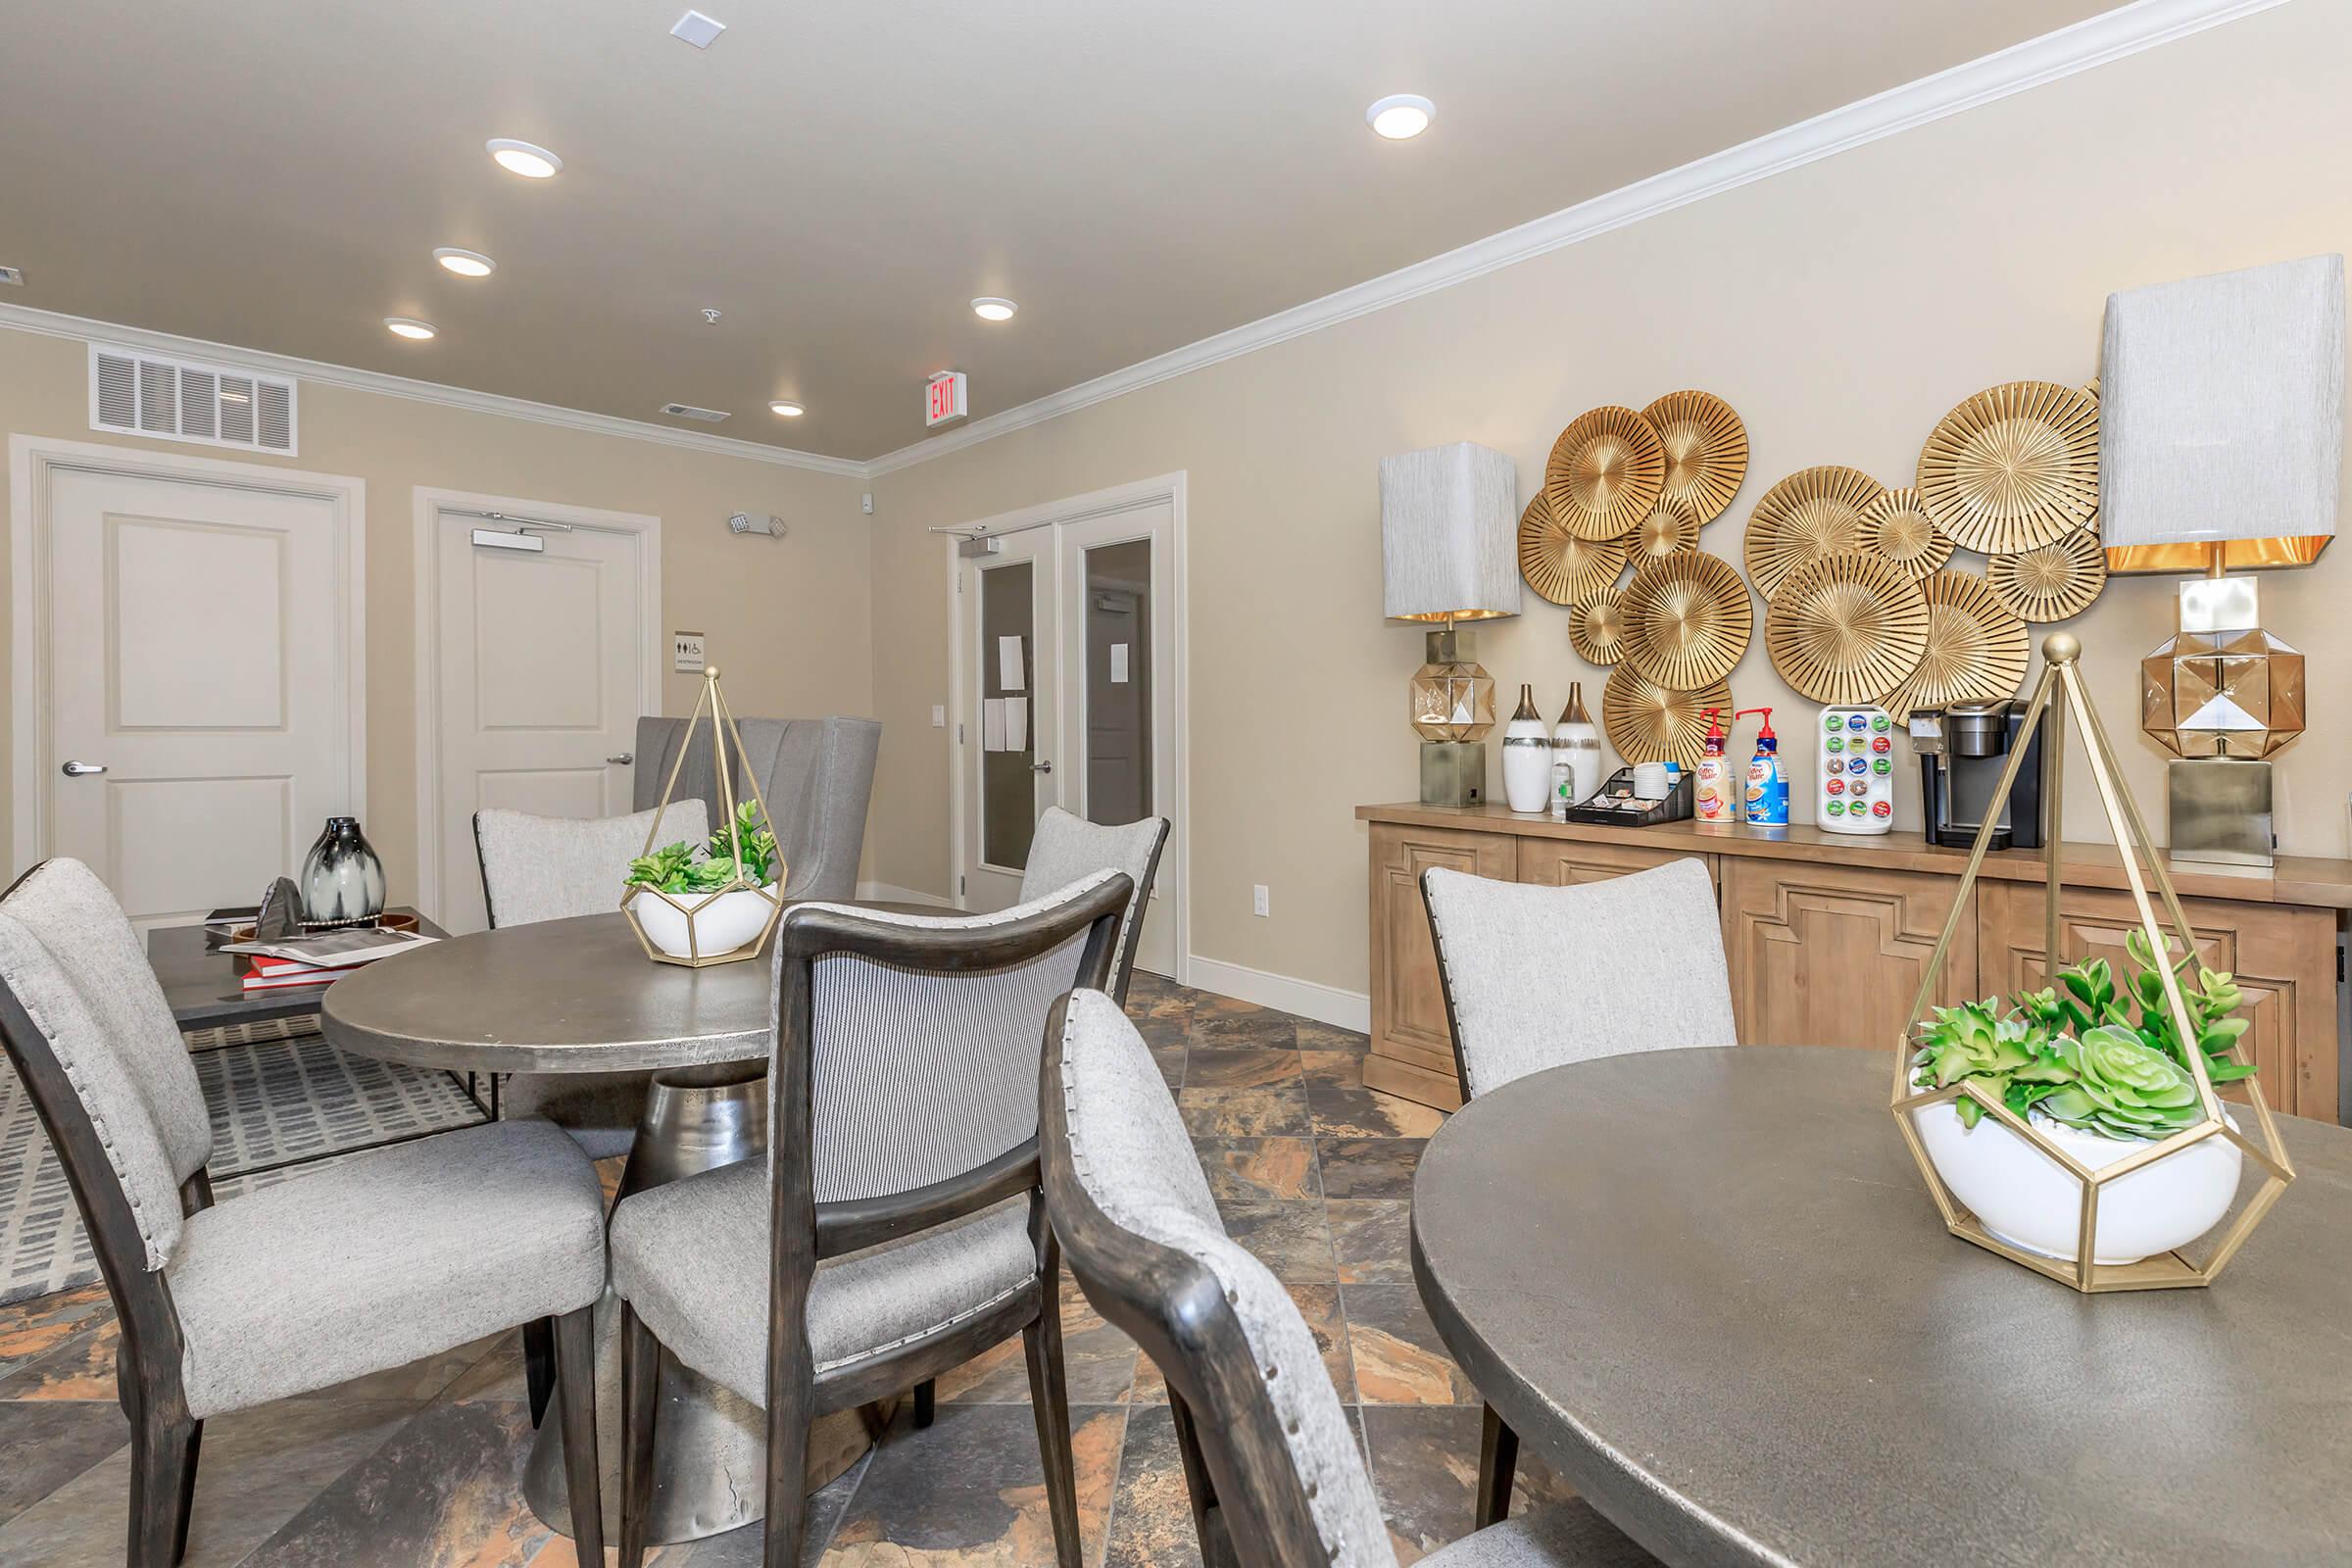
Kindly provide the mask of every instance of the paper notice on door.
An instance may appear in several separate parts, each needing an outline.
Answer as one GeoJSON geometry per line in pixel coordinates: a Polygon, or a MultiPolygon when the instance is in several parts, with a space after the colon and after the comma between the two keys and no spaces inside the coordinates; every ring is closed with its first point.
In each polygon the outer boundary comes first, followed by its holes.
{"type": "Polygon", "coordinates": [[[1109,681],[1114,684],[1123,684],[1129,682],[1129,645],[1124,643],[1112,643],[1109,649],[1109,681]]]}
{"type": "Polygon", "coordinates": [[[1002,752],[1005,750],[1005,698],[983,699],[982,726],[983,732],[983,749],[987,752],[1002,752]]]}
{"type": "Polygon", "coordinates": [[[1004,751],[1019,753],[1027,750],[1027,704],[1025,698],[1002,699],[1004,711],[1004,751]]]}
{"type": "Polygon", "coordinates": [[[999,636],[1000,686],[1007,693],[1025,691],[1025,681],[1022,637],[1016,636],[999,636]]]}

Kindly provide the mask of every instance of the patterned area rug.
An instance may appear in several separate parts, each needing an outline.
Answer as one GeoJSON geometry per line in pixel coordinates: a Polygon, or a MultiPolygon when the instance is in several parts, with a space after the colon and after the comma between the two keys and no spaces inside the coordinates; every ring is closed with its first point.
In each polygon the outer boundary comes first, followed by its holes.
{"type": "MultiPolygon", "coordinates": [[[[475,1124],[484,1117],[456,1082],[445,1074],[345,1054],[319,1037],[313,1017],[188,1032],[187,1037],[211,1114],[215,1147],[210,1164],[217,1199],[298,1176],[338,1153],[400,1139],[475,1124]]],[[[70,1190],[27,1095],[6,1061],[0,1058],[0,1303],[76,1287],[100,1277],[70,1190]]]]}

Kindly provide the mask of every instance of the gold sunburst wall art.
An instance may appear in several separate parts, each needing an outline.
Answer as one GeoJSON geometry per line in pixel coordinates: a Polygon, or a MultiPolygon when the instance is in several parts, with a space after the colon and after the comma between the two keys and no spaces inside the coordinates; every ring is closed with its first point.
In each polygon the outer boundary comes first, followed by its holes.
{"type": "Polygon", "coordinates": [[[1759,501],[1749,521],[1743,547],[1744,564],[1757,591],[1770,601],[1789,574],[1806,564],[1832,555],[1854,553],[1863,547],[1865,514],[1886,496],[1886,487],[1868,474],[1852,467],[1831,465],[1803,469],[1776,483],[1759,501]]]}
{"type": "Polygon", "coordinates": [[[1647,562],[1697,550],[1701,524],[1678,501],[1663,496],[1626,540],[1629,558],[1638,567],[1647,562]]]}
{"type": "Polygon", "coordinates": [[[1637,526],[1655,505],[1661,490],[1666,464],[1658,432],[1636,410],[1610,406],[1590,410],[1564,429],[1555,442],[1546,466],[1545,488],[1551,512],[1559,526],[1583,539],[1599,540],[1620,538],[1637,526]]]}
{"type": "Polygon", "coordinates": [[[1660,684],[1622,664],[1609,677],[1603,692],[1603,725],[1612,746],[1628,764],[1672,760],[1685,769],[1694,768],[1703,753],[1706,730],[1703,714],[1712,708],[1729,715],[1735,705],[1728,683],[1720,680],[1699,691],[1679,691],[1660,684]]]}
{"type": "Polygon", "coordinates": [[[1518,530],[1518,551],[1523,579],[1540,595],[1554,604],[1574,605],[1616,585],[1628,561],[1628,542],[1622,538],[1595,540],[1584,538],[1560,525],[1550,508],[1548,490],[1540,490],[1524,511],[1518,530]]]}
{"type": "Polygon", "coordinates": [[[1612,586],[1570,607],[1569,637],[1572,649],[1587,662],[1604,667],[1615,665],[1623,658],[1625,621],[1620,590],[1612,586]]]}
{"type": "Polygon", "coordinates": [[[1841,553],[1811,562],[1789,574],[1767,610],[1766,648],[1775,668],[1795,693],[1818,702],[1843,705],[1867,702],[1910,676],[1927,649],[1930,609],[1920,584],[1893,563],[1863,553],[1841,553]]]}
{"type": "Polygon", "coordinates": [[[1694,552],[1654,561],[1642,566],[1623,594],[1625,662],[1658,685],[1681,691],[1696,690],[1728,677],[1745,652],[1751,638],[1752,614],[1747,588],[1737,568],[1714,555],[1694,552]]]}
{"type": "Polygon", "coordinates": [[[1688,514],[1697,526],[1712,521],[1729,508],[1744,477],[1749,454],[1746,431],[1737,413],[1719,397],[1698,390],[1683,390],[1660,397],[1642,410],[1642,417],[1658,432],[1664,459],[1661,497],[1688,514]]]}
{"type": "Polygon", "coordinates": [[[1861,549],[1891,564],[1914,580],[1924,579],[1948,562],[1955,548],[1954,541],[1937,526],[1921,504],[1916,487],[1887,490],[1862,516],[1861,549]]]}
{"type": "Polygon", "coordinates": [[[1937,525],[1962,547],[1988,555],[2023,552],[2059,541],[2068,530],[2087,526],[2098,507],[2099,400],[2089,390],[2040,381],[2020,381],[1989,388],[1957,405],[1936,424],[1922,450],[1916,476],[1921,502],[1937,525]]]}
{"type": "Polygon", "coordinates": [[[1947,567],[1919,584],[1928,604],[1927,645],[1911,673],[1899,684],[1880,695],[1879,703],[1899,722],[1917,710],[1946,708],[1954,704],[2003,701],[2014,695],[2027,668],[2029,640],[2024,620],[2002,604],[1984,578],[1947,567]]]}
{"type": "Polygon", "coordinates": [[[2027,622],[2048,622],[2066,619],[2083,612],[2101,595],[2107,579],[2107,563],[2096,534],[2086,529],[2070,529],[2054,542],[2024,552],[1992,556],[1987,565],[1986,583],[2001,603],[2027,622]]]}

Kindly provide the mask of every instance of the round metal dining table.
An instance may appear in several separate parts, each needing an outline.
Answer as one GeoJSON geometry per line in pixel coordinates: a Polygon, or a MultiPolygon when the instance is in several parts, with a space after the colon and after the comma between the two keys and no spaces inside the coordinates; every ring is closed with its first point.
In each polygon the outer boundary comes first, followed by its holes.
{"type": "MultiPolygon", "coordinates": [[[[619,1197],[766,1152],[765,1080],[773,1031],[771,956],[697,968],[652,962],[625,916],[616,911],[501,928],[450,939],[374,963],[327,988],[321,1006],[322,1032],[339,1050],[457,1074],[651,1071],[653,1087],[620,1179],[619,1197]]],[[[752,1401],[663,1357],[648,1539],[679,1543],[730,1530],[761,1518],[765,1493],[763,1416],[752,1401]]],[[[617,1539],[619,1430],[617,1300],[609,1290],[596,1308],[599,1441],[606,1474],[607,1540],[617,1539]]],[[[524,1494],[543,1522],[571,1534],[559,1420],[542,1421],[524,1477],[524,1494]]],[[[874,1411],[848,1410],[819,1420],[810,1436],[810,1489],[847,1469],[869,1445],[874,1411]]],[[[935,914],[937,909],[860,901],[856,907],[935,914]]]]}
{"type": "Polygon", "coordinates": [[[2084,1296],[1947,1234],[1888,1111],[1890,1062],[1879,1054],[1836,1048],[1744,1048],[1642,1052],[1546,1070],[1479,1097],[1432,1139],[1416,1174],[1411,1221],[1414,1273],[1439,1334],[1498,1415],[1599,1509],[1667,1563],[1690,1565],[2342,1563],[2352,1555],[2352,1130],[2278,1117],[2298,1178],[2211,1288],[2084,1296]]]}

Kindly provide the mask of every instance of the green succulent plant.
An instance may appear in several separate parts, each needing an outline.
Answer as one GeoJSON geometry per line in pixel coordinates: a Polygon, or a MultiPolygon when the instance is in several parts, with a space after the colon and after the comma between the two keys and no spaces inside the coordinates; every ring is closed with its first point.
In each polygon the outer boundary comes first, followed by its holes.
{"type": "Polygon", "coordinates": [[[708,894],[735,881],[738,847],[744,878],[757,887],[772,881],[778,853],[774,837],[757,803],[745,802],[738,807],[733,819],[716,830],[701,848],[681,840],[631,860],[624,879],[625,886],[641,886],[671,895],[708,894]]]}
{"type": "Polygon", "coordinates": [[[2195,1083],[2188,1072],[2168,1055],[2146,1044],[2129,1028],[2102,1024],[2080,1039],[2059,1037],[2052,1049],[2073,1071],[2072,1081],[2057,1084],[2036,1102],[2045,1114],[2066,1124],[2113,1138],[2160,1139],[2194,1124],[2202,1113],[2195,1083]]]}

